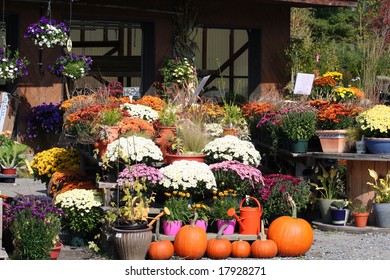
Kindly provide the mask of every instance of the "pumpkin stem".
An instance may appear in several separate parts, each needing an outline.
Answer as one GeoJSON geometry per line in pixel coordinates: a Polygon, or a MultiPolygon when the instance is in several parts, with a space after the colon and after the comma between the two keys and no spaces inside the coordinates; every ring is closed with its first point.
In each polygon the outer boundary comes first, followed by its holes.
{"type": "Polygon", "coordinates": [[[160,230],[159,232],[160,224],[160,219],[157,219],[156,224],[156,230],[155,235],[156,233],[156,239],[157,241],[161,241],[160,230]]]}
{"type": "Polygon", "coordinates": [[[195,210],[194,215],[194,217],[191,222],[191,226],[194,227],[197,219],[198,219],[198,214],[195,210]]]}
{"type": "Polygon", "coordinates": [[[260,234],[260,240],[266,240],[267,238],[266,234],[265,233],[264,225],[264,221],[265,220],[261,219],[261,228],[259,236],[260,234]]]}
{"type": "Polygon", "coordinates": [[[292,209],[292,218],[296,219],[297,217],[297,208],[295,203],[291,196],[288,194],[287,200],[290,205],[291,205],[292,209]]]}
{"type": "Polygon", "coordinates": [[[227,227],[228,226],[227,224],[223,224],[219,230],[217,234],[216,238],[218,241],[221,237],[223,232],[227,227]]]}

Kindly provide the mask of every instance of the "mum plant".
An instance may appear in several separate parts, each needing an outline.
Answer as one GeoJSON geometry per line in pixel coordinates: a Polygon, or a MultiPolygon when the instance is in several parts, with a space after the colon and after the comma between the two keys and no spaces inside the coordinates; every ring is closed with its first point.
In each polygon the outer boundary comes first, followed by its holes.
{"type": "Polygon", "coordinates": [[[13,81],[18,78],[28,75],[27,65],[29,64],[29,61],[25,58],[20,57],[19,51],[12,51],[6,48],[0,48],[0,79],[8,80],[13,81]]]}
{"type": "Polygon", "coordinates": [[[253,195],[259,184],[264,184],[263,176],[260,170],[252,166],[240,162],[235,160],[230,161],[225,161],[217,163],[211,164],[210,168],[216,178],[216,182],[218,191],[235,190],[233,191],[243,198],[246,195],[253,195]]]}
{"type": "Polygon", "coordinates": [[[62,170],[66,170],[73,171],[80,170],[80,152],[75,149],[70,149],[55,147],[35,154],[30,164],[33,172],[34,179],[37,179],[44,183],[48,183],[51,177],[54,172],[62,170]]]}
{"type": "Polygon", "coordinates": [[[104,168],[108,168],[112,167],[117,164],[122,165],[140,163],[140,162],[148,164],[159,162],[163,160],[163,156],[161,151],[159,147],[150,139],[134,135],[134,136],[125,137],[121,137],[111,143],[107,147],[107,151],[104,155],[102,159],[104,168]]]}
{"type": "Polygon", "coordinates": [[[320,77],[316,78],[313,82],[313,88],[311,93],[310,96],[311,99],[322,99],[327,100],[331,99],[333,89],[338,83],[336,80],[329,76],[325,76],[327,77],[320,77]]]}
{"type": "Polygon", "coordinates": [[[263,219],[268,220],[274,216],[279,216],[290,215],[292,214],[290,205],[287,203],[289,194],[291,196],[296,204],[298,211],[306,208],[309,203],[311,192],[309,183],[301,178],[282,174],[270,174],[264,176],[264,184],[259,186],[257,195],[261,204],[263,212],[263,219]]]}
{"type": "Polygon", "coordinates": [[[171,86],[172,84],[176,84],[182,86],[188,83],[195,81],[197,78],[196,69],[190,62],[187,58],[176,57],[172,59],[168,59],[164,67],[160,69],[161,73],[164,78],[164,82],[167,86],[171,86]]]}
{"type": "Polygon", "coordinates": [[[33,40],[35,45],[37,45],[40,47],[47,46],[45,47],[51,48],[56,45],[65,46],[68,40],[68,34],[69,28],[64,24],[66,23],[60,22],[58,24],[56,20],[48,18],[44,16],[36,23],[30,24],[27,29],[27,31],[24,36],[24,38],[29,38],[33,40]]]}
{"type": "Polygon", "coordinates": [[[360,113],[356,118],[359,125],[365,137],[369,137],[386,138],[390,137],[390,107],[385,105],[378,104],[360,113]]]}
{"type": "Polygon", "coordinates": [[[213,221],[220,220],[230,220],[234,219],[234,217],[227,214],[227,210],[231,208],[233,208],[237,211],[239,207],[239,202],[237,196],[237,194],[233,191],[235,190],[229,189],[231,190],[219,191],[215,191],[214,194],[213,199],[213,203],[210,210],[210,215],[213,220],[213,221]]]}
{"type": "Polygon", "coordinates": [[[159,183],[163,189],[170,192],[177,191],[188,192],[194,195],[194,200],[198,199],[202,200],[216,188],[216,183],[214,175],[210,169],[208,165],[202,162],[184,160],[176,161],[169,165],[161,168],[160,170],[164,177],[159,183]]]}
{"type": "Polygon", "coordinates": [[[30,195],[23,196],[18,195],[13,200],[4,214],[6,223],[6,227],[10,229],[11,234],[15,248],[13,255],[14,259],[25,259],[29,260],[42,259],[50,259],[50,252],[56,243],[61,229],[61,222],[64,215],[61,209],[55,206],[52,199],[46,196],[30,195]]]}
{"type": "Polygon", "coordinates": [[[65,53],[64,55],[57,58],[54,65],[49,65],[49,71],[55,75],[59,77],[63,76],[68,77],[73,80],[76,80],[85,76],[86,76],[91,69],[92,62],[92,58],[88,56],[88,57],[83,54],[79,55],[74,53],[65,53]]]}
{"type": "Polygon", "coordinates": [[[43,102],[42,104],[31,108],[30,113],[26,116],[27,123],[27,127],[25,137],[29,139],[33,139],[42,134],[58,134],[62,131],[63,121],[63,112],[60,108],[62,103],[57,103],[55,104],[51,103],[47,104],[43,102]]]}
{"type": "Polygon", "coordinates": [[[192,214],[189,201],[187,195],[186,197],[186,193],[179,191],[175,191],[171,193],[166,193],[167,198],[164,203],[164,207],[168,208],[171,214],[163,216],[162,219],[170,222],[173,221],[182,221],[183,225],[190,221],[192,214]]]}
{"type": "Polygon", "coordinates": [[[206,162],[211,163],[221,162],[227,160],[236,160],[243,163],[256,167],[260,165],[261,156],[259,152],[251,142],[246,140],[242,140],[235,136],[229,135],[223,137],[215,139],[206,144],[203,150],[203,153],[206,154],[206,162]]]}
{"type": "Polygon", "coordinates": [[[136,104],[143,105],[147,106],[159,112],[165,107],[166,103],[160,97],[156,96],[145,95],[143,96],[135,102],[136,104]]]}
{"type": "Polygon", "coordinates": [[[134,135],[147,137],[148,138],[152,138],[155,134],[155,130],[153,124],[143,119],[142,119],[135,117],[123,117],[120,122],[120,126],[119,131],[121,136],[126,137],[134,135]]]}
{"type": "Polygon", "coordinates": [[[148,106],[137,104],[125,103],[120,106],[121,109],[127,112],[130,116],[135,117],[146,120],[147,121],[152,122],[158,119],[159,117],[159,113],[155,110],[148,106]]]}
{"type": "Polygon", "coordinates": [[[80,235],[87,240],[92,239],[97,232],[101,225],[101,219],[103,218],[102,201],[102,194],[99,190],[93,189],[75,189],[60,193],[55,196],[55,202],[57,206],[64,211],[65,215],[63,222],[64,229],[72,235],[80,235]]]}

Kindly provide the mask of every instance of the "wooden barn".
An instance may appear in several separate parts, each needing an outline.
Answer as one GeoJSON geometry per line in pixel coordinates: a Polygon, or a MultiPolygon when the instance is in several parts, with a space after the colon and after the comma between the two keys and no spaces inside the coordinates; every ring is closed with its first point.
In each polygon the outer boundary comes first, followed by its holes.
{"type": "Polygon", "coordinates": [[[29,109],[42,103],[58,102],[66,98],[66,86],[72,88],[98,87],[109,81],[118,81],[127,87],[139,87],[141,95],[151,91],[154,81],[161,81],[159,70],[166,60],[180,53],[183,49],[193,56],[197,68],[202,75],[211,75],[207,87],[217,86],[222,79],[224,89],[249,96],[282,89],[288,81],[283,54],[289,40],[290,14],[291,7],[327,6],[356,6],[357,0],[216,0],[212,1],[198,0],[150,0],[136,1],[110,0],[2,0],[2,23],[0,23],[0,39],[11,49],[18,49],[30,62],[28,66],[28,75],[13,82],[1,85],[1,90],[10,93],[13,110],[8,110],[8,114],[17,114],[15,130],[12,120],[14,116],[9,116],[8,125],[4,127],[22,132],[25,124],[25,117],[29,109]],[[69,84],[49,72],[47,67],[55,61],[64,51],[62,47],[38,48],[31,39],[23,37],[29,25],[38,21],[43,16],[63,22],[70,28],[70,35],[72,42],[72,52],[91,56],[93,60],[92,70],[89,76],[69,84]]]}

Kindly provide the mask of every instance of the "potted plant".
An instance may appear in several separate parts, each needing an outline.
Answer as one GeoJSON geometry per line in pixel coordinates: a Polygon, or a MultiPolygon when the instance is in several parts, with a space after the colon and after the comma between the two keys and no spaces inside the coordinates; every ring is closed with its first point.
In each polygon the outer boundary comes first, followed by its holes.
{"type": "Polygon", "coordinates": [[[256,149],[252,142],[246,140],[242,140],[235,136],[231,135],[226,135],[226,136],[215,139],[206,144],[202,152],[206,155],[206,162],[210,164],[227,160],[236,160],[243,163],[256,167],[260,165],[261,158],[260,153],[256,149]]]}
{"type": "Polygon", "coordinates": [[[322,164],[318,164],[320,168],[316,168],[317,174],[320,169],[322,173],[316,177],[319,181],[320,185],[316,183],[309,183],[313,185],[320,194],[319,202],[319,206],[323,223],[331,223],[331,217],[329,209],[330,205],[333,201],[342,199],[345,194],[345,172],[344,168],[340,167],[330,166],[329,169],[325,168],[322,164]]]}
{"type": "Polygon", "coordinates": [[[375,192],[375,196],[373,206],[373,210],[375,217],[376,224],[380,227],[389,228],[390,226],[390,172],[386,172],[388,173],[381,178],[376,171],[372,169],[368,169],[369,173],[373,180],[373,182],[366,182],[373,188],[375,192]]]}
{"type": "Polygon", "coordinates": [[[72,53],[65,53],[64,55],[57,58],[54,65],[50,65],[48,68],[50,72],[59,77],[63,76],[68,77],[73,80],[76,80],[85,76],[86,76],[91,69],[92,62],[92,58],[88,56],[88,57],[83,54],[80,55],[72,53]]]}
{"type": "Polygon", "coordinates": [[[133,117],[137,117],[148,121],[151,122],[158,120],[159,116],[159,112],[155,110],[148,106],[140,104],[125,103],[120,105],[120,109],[126,112],[131,116],[133,117]]]}
{"type": "Polygon", "coordinates": [[[348,103],[335,103],[328,100],[325,101],[321,100],[314,100],[309,103],[318,109],[317,114],[317,119],[316,132],[319,138],[323,152],[330,153],[341,153],[346,151],[345,135],[348,128],[357,126],[356,117],[362,109],[361,107],[356,107],[356,104],[348,103]]]}
{"type": "Polygon", "coordinates": [[[194,203],[193,205],[192,203],[190,210],[194,213],[196,212],[198,216],[197,220],[195,221],[195,225],[200,227],[204,229],[207,232],[208,223],[210,218],[210,207],[203,203],[194,203]]]}
{"type": "Polygon", "coordinates": [[[52,198],[46,196],[34,195],[17,195],[10,203],[9,207],[6,208],[4,215],[6,223],[5,228],[9,228],[15,249],[12,254],[12,259],[25,259],[29,260],[46,259],[50,259],[50,253],[58,241],[61,228],[61,222],[64,215],[61,209],[55,206],[52,198]]]}
{"type": "Polygon", "coordinates": [[[201,162],[185,160],[180,160],[159,169],[163,175],[163,179],[159,183],[164,191],[174,192],[175,191],[180,191],[191,194],[193,202],[200,202],[209,197],[211,197],[212,191],[216,189],[216,183],[214,175],[207,164],[201,162]]]}
{"type": "Polygon", "coordinates": [[[254,167],[247,164],[242,163],[236,160],[229,160],[221,162],[208,165],[216,178],[217,189],[222,192],[227,190],[232,189],[241,197],[245,197],[247,195],[251,196],[255,193],[257,189],[260,184],[264,185],[264,182],[262,172],[258,169],[254,167]]]}
{"type": "Polygon", "coordinates": [[[28,163],[26,159],[26,152],[29,147],[27,145],[16,142],[11,140],[11,141],[2,142],[0,149],[0,162],[1,170],[3,174],[16,174],[16,168],[20,166],[28,163]]]}
{"type": "Polygon", "coordinates": [[[217,222],[217,230],[219,231],[225,224],[226,228],[223,230],[223,234],[227,235],[233,234],[235,231],[236,221],[234,217],[228,215],[227,211],[232,208],[237,211],[239,207],[239,202],[237,198],[237,194],[232,189],[227,191],[215,191],[214,199],[212,206],[211,205],[210,215],[213,221],[217,222]]]}
{"type": "Polygon", "coordinates": [[[333,202],[329,205],[330,209],[332,224],[339,226],[345,226],[347,222],[349,215],[349,209],[347,208],[349,204],[349,201],[345,200],[339,200],[335,201],[331,201],[333,202]]]}
{"type": "Polygon", "coordinates": [[[28,75],[27,66],[30,62],[25,58],[20,57],[19,51],[12,51],[6,48],[0,48],[0,79],[13,81],[18,78],[28,75]]]}
{"type": "Polygon", "coordinates": [[[44,16],[36,23],[30,24],[27,29],[27,31],[24,36],[24,38],[29,38],[33,40],[35,45],[37,45],[40,47],[47,46],[45,47],[51,48],[56,45],[65,46],[68,40],[68,32],[69,30],[67,26],[62,22],[57,23],[55,19],[50,19],[44,16]]]}
{"type": "Polygon", "coordinates": [[[233,103],[228,103],[225,99],[224,101],[223,108],[225,112],[224,118],[222,119],[224,132],[223,131],[223,136],[228,135],[238,135],[238,131],[241,124],[243,120],[246,125],[243,115],[243,113],[240,107],[232,102],[233,103]]]}
{"type": "Polygon", "coordinates": [[[286,203],[288,196],[291,196],[295,202],[297,211],[304,211],[308,206],[311,199],[311,186],[307,181],[299,177],[283,174],[268,174],[263,177],[264,183],[257,186],[254,196],[258,198],[261,204],[262,210],[263,211],[262,218],[268,225],[276,218],[282,216],[288,216],[292,214],[290,205],[286,203]]]}
{"type": "Polygon", "coordinates": [[[376,154],[390,154],[390,142],[388,138],[390,138],[390,106],[380,104],[373,107],[362,112],[356,118],[359,125],[363,133],[366,146],[369,153],[376,154]]]}
{"type": "Polygon", "coordinates": [[[292,152],[303,153],[307,152],[309,140],[315,135],[316,127],[316,109],[311,106],[307,105],[298,106],[292,107],[282,110],[283,111],[280,115],[281,124],[280,124],[282,132],[286,135],[290,142],[292,152]]]}
{"type": "Polygon", "coordinates": [[[102,194],[99,190],[93,189],[82,189],[76,188],[64,192],[63,190],[55,195],[55,200],[56,206],[62,210],[65,214],[63,221],[63,227],[69,234],[71,246],[81,247],[86,245],[88,241],[92,241],[95,235],[98,233],[101,226],[101,221],[103,217],[102,200],[103,202],[102,194]]]}
{"type": "Polygon", "coordinates": [[[368,221],[369,215],[370,214],[368,205],[365,205],[361,200],[355,199],[350,205],[350,209],[352,213],[356,227],[366,227],[368,221]]]}
{"type": "Polygon", "coordinates": [[[190,221],[192,213],[190,207],[189,198],[191,193],[182,191],[174,191],[170,192],[166,192],[165,194],[167,198],[164,203],[164,207],[169,208],[170,214],[162,217],[163,221],[163,230],[165,235],[171,236],[175,236],[176,234],[182,226],[190,221]]]}

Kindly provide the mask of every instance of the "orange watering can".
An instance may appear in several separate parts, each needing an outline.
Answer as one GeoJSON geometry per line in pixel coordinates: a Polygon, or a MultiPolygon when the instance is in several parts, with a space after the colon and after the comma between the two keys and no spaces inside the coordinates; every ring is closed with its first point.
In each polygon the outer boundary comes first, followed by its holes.
{"type": "Polygon", "coordinates": [[[252,197],[246,197],[241,201],[240,206],[240,217],[235,213],[235,209],[233,208],[228,209],[227,214],[228,216],[232,216],[236,219],[239,224],[239,234],[258,235],[260,232],[260,221],[262,213],[262,209],[260,203],[256,198],[252,197]],[[250,199],[256,201],[257,207],[243,207],[243,203],[250,199]]]}

